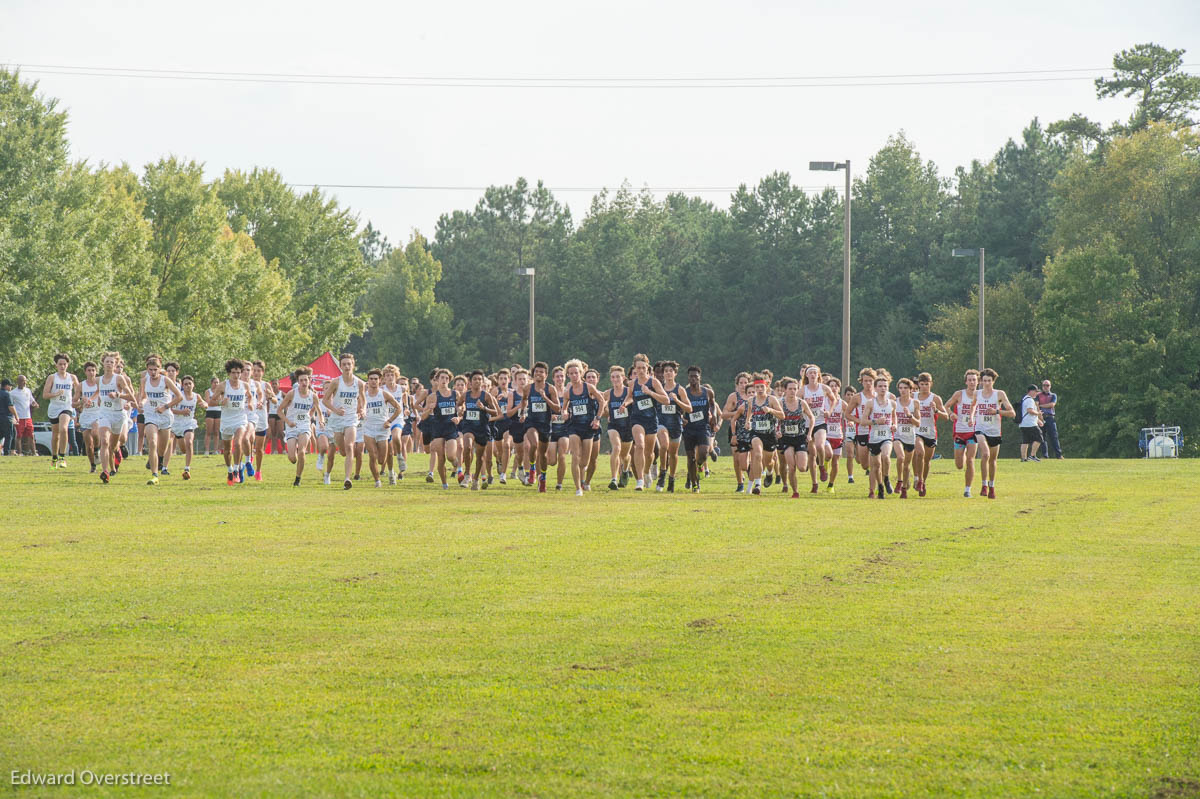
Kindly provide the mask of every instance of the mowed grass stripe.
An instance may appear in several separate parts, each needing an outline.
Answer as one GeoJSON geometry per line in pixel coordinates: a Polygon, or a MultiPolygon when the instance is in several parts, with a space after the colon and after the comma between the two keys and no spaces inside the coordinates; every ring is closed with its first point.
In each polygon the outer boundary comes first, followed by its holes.
{"type": "Polygon", "coordinates": [[[867,501],[864,483],[793,501],[772,490],[760,498],[734,496],[726,459],[698,496],[597,492],[581,498],[509,485],[479,492],[442,491],[410,477],[394,488],[291,486],[289,468],[269,456],[266,482],[227,488],[214,458],[201,458],[189,484],[174,475],[150,489],[133,465],[107,488],[73,464],[65,475],[12,458],[0,462],[0,517],[18,521],[0,536],[0,674],[0,764],[20,769],[168,770],[182,795],[785,795],[1144,796],[1200,778],[1200,726],[1195,699],[1200,680],[1198,503],[1187,494],[1200,472],[1194,462],[1002,462],[997,501],[961,497],[961,475],[939,460],[927,499],[867,501]]]}

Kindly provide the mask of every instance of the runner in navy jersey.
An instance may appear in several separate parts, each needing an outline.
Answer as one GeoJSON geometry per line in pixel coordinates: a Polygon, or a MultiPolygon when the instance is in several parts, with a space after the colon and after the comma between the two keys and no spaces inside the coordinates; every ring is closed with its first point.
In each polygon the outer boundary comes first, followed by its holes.
{"type": "Polygon", "coordinates": [[[524,413],[520,412],[522,398],[530,381],[530,376],[527,370],[519,367],[512,374],[514,388],[512,400],[509,404],[508,415],[511,420],[510,435],[513,442],[514,453],[513,458],[514,462],[513,466],[517,471],[517,475],[522,485],[532,485],[533,476],[528,473],[529,461],[529,450],[526,446],[525,439],[527,428],[524,413]]]}
{"type": "Polygon", "coordinates": [[[499,410],[493,397],[485,390],[483,370],[477,369],[470,373],[468,389],[465,393],[463,403],[463,421],[461,427],[464,449],[473,449],[475,458],[475,469],[470,478],[470,490],[479,490],[481,477],[483,475],[483,489],[487,488],[486,476],[484,470],[487,445],[491,439],[489,427],[493,418],[499,418],[499,410]]]}
{"type": "Polygon", "coordinates": [[[599,429],[599,420],[596,415],[596,409],[604,397],[594,386],[583,380],[584,366],[577,358],[567,362],[565,369],[566,382],[563,395],[563,414],[566,419],[566,437],[572,457],[571,468],[577,496],[581,496],[589,487],[587,481],[587,470],[591,460],[591,452],[594,442],[593,433],[599,429]]]}
{"type": "Polygon", "coordinates": [[[547,467],[556,467],[556,478],[555,489],[561,492],[566,470],[567,457],[570,450],[570,441],[568,429],[569,413],[565,393],[566,379],[564,366],[554,366],[551,381],[558,395],[560,403],[560,411],[551,416],[550,441],[547,450],[547,467]]]}
{"type": "Polygon", "coordinates": [[[452,375],[448,369],[436,369],[431,389],[428,393],[422,411],[423,418],[429,420],[430,447],[431,457],[436,458],[437,472],[444,490],[449,488],[447,477],[447,462],[453,463],[457,453],[460,436],[458,426],[461,417],[462,397],[451,388],[452,375]]]}
{"type": "Polygon", "coordinates": [[[648,356],[640,353],[634,356],[631,388],[633,403],[630,409],[630,420],[633,439],[632,454],[632,463],[636,481],[635,490],[640,491],[644,490],[646,476],[653,459],[653,446],[658,427],[655,402],[667,402],[668,398],[660,382],[650,374],[650,364],[648,356]]]}
{"type": "Polygon", "coordinates": [[[679,364],[673,361],[661,361],[663,390],[667,395],[670,401],[658,404],[657,413],[660,427],[657,435],[659,448],[659,471],[657,485],[657,490],[662,493],[665,483],[667,492],[673,493],[678,459],[677,455],[683,430],[683,420],[692,409],[685,390],[675,382],[679,364]]]}
{"type": "Polygon", "coordinates": [[[536,474],[539,492],[544,494],[546,487],[547,449],[549,445],[551,416],[560,411],[559,396],[553,385],[547,383],[548,369],[546,363],[540,361],[534,364],[532,372],[532,382],[526,385],[519,405],[519,411],[525,413],[525,439],[527,452],[531,461],[530,476],[530,486],[536,474]]]}
{"type": "Polygon", "coordinates": [[[595,389],[597,393],[590,401],[592,415],[597,421],[591,432],[592,447],[585,479],[585,490],[589,490],[597,467],[602,429],[599,423],[602,415],[601,410],[604,406],[604,393],[598,389],[599,373],[596,369],[587,367],[585,363],[584,381],[595,389]]]}
{"type": "Polygon", "coordinates": [[[684,488],[690,488],[693,493],[698,493],[700,488],[700,473],[708,452],[711,435],[717,410],[715,398],[711,389],[701,383],[702,375],[700,366],[688,366],[688,383],[685,390],[690,407],[686,417],[681,436],[687,459],[687,480],[684,488]]]}
{"type": "Polygon", "coordinates": [[[629,457],[633,439],[629,411],[632,404],[632,394],[625,380],[626,375],[624,367],[614,364],[609,371],[611,388],[604,393],[603,409],[608,419],[607,433],[611,448],[610,461],[612,479],[609,485],[611,491],[625,486],[624,465],[629,457]]]}

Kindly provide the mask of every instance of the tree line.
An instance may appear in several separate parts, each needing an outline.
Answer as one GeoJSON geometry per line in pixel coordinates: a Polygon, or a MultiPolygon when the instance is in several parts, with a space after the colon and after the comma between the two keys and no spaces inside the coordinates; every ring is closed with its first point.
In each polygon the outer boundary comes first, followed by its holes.
{"type": "MultiPolygon", "coordinates": [[[[702,365],[707,380],[723,390],[741,369],[769,367],[781,376],[811,361],[838,372],[841,358],[842,196],[832,189],[811,196],[782,170],[736,190],[727,209],[680,193],[660,199],[626,185],[597,194],[579,222],[542,182],[488,188],[473,208],[442,214],[430,241],[418,234],[400,247],[317,190],[297,194],[272,170],[232,171],[206,184],[196,163],[166,158],[136,174],[127,167],[92,167],[67,161],[65,116],[14,73],[0,74],[0,276],[0,364],[41,376],[55,349],[91,354],[113,346],[137,355],[156,348],[207,376],[230,354],[256,355],[278,373],[327,349],[351,348],[367,363],[395,362],[408,374],[423,375],[433,366],[492,369],[528,360],[528,285],[518,268],[537,270],[537,358],[554,363],[578,356],[594,365],[627,364],[635,351],[702,365]]],[[[1171,422],[1196,432],[1200,418],[1200,147],[1192,117],[1200,105],[1200,79],[1182,72],[1183,52],[1145,43],[1115,55],[1113,77],[1096,80],[1097,95],[1134,97],[1132,116],[1105,126],[1077,115],[1045,126],[1036,118],[988,159],[942,174],[901,131],[890,138],[852,182],[852,367],[885,366],[898,376],[928,369],[941,393],[950,394],[976,359],[977,269],[974,261],[952,258],[954,247],[987,248],[987,359],[1014,398],[1030,383],[1049,376],[1061,398],[1060,431],[1074,454],[1129,456],[1142,426],[1171,422]]]]}

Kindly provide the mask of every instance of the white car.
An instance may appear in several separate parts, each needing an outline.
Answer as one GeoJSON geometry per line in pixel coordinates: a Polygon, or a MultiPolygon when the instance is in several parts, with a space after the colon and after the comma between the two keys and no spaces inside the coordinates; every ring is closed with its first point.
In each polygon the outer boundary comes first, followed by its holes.
{"type": "Polygon", "coordinates": [[[51,424],[48,422],[34,422],[34,434],[36,454],[40,456],[47,456],[51,454],[52,435],[51,424]]]}

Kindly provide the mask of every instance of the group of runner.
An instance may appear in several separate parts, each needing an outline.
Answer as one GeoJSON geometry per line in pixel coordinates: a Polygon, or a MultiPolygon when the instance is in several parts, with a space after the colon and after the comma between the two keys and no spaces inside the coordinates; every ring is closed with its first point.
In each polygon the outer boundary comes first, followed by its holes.
{"type": "Polygon", "coordinates": [[[352,353],[339,357],[340,373],[317,390],[309,367],[296,368],[286,391],[264,378],[263,361],[232,359],[201,397],[191,376],[179,377],[179,365],[149,354],[140,373],[131,379],[118,352],[105,352],[98,364],[85,362],[83,381],[70,372],[70,357],[60,353],[43,389],[52,425],[52,468],[65,468],[70,421],[77,414],[91,468],[107,484],[129,454],[125,444],[133,417],[143,425],[150,485],[157,485],[178,445],[185,460],[182,479],[190,479],[199,409],[218,438],[228,485],[263,479],[262,461],[267,438],[280,437],[295,471],[292,485],[299,486],[312,451],[323,483],[330,485],[337,455],[342,455],[346,490],[360,476],[364,453],[376,487],[405,478],[408,457],[425,452],[430,458],[425,482],[478,490],[513,479],[545,493],[553,469],[555,490],[562,490],[568,462],[576,496],[589,491],[598,465],[602,435],[610,442],[608,488],[674,492],[681,444],[686,458],[684,490],[698,492],[720,450],[717,438],[723,427],[731,450],[737,492],[760,495],[774,484],[798,499],[804,474],[810,478],[812,493],[833,492],[841,468],[853,485],[855,465],[867,473],[868,497],[925,495],[940,419],[952,423],[956,466],[964,472],[964,496],[971,497],[978,452],[982,496],[993,499],[1002,418],[1016,415],[993,370],[966,370],[963,386],[944,402],[927,372],[894,382],[887,369],[863,368],[856,387],[845,385],[813,364],[802,365],[799,378],[776,378],[769,370],[737,374],[732,390],[721,403],[697,366],[689,366],[681,385],[678,363],[635,355],[629,369],[616,364],[608,370],[608,389],[600,389],[600,372],[576,358],[553,368],[544,363],[457,375],[441,367],[430,372],[428,389],[390,364],[358,377],[352,353]]]}

